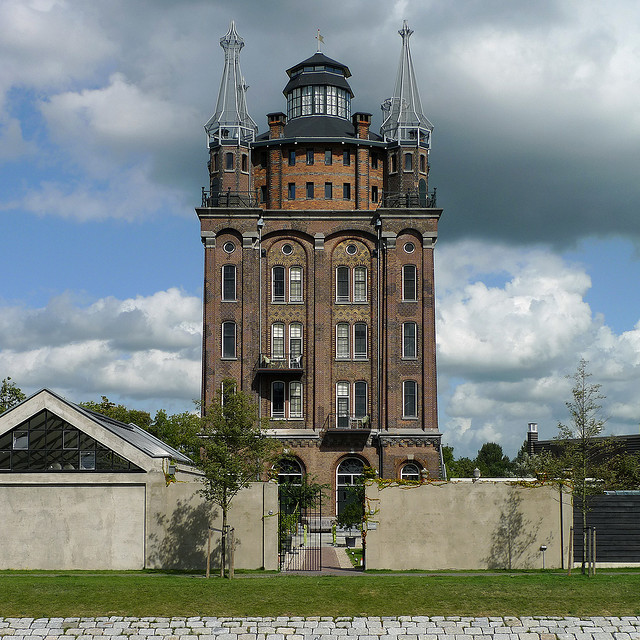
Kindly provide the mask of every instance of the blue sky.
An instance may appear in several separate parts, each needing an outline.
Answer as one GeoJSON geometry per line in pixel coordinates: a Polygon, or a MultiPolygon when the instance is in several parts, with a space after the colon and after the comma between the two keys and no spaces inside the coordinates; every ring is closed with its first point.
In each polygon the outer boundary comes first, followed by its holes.
{"type": "Polygon", "coordinates": [[[640,414],[639,202],[640,130],[640,7],[632,1],[556,0],[423,1],[353,0],[349,3],[278,0],[269,3],[184,0],[143,0],[88,3],[77,0],[4,0],[0,5],[0,259],[0,378],[10,376],[28,393],[47,386],[76,401],[108,397],[152,412],[189,410],[199,394],[203,254],[194,210],[207,179],[203,126],[213,111],[224,61],[218,42],[233,18],[246,43],[241,55],[250,112],[263,132],[268,112],[284,109],[285,69],[315,52],[317,27],[322,30],[325,54],[350,66],[355,110],[371,111],[379,128],[379,105],[393,90],[400,49],[399,27],[406,18],[414,32],[411,47],[424,109],[435,126],[430,177],[444,211],[437,248],[439,410],[441,430],[458,455],[473,455],[484,441],[497,441],[512,456],[524,440],[527,422],[538,421],[542,438],[555,436],[557,422],[565,419],[570,386],[566,379],[583,356],[606,397],[602,409],[611,433],[637,433],[640,414]]]}

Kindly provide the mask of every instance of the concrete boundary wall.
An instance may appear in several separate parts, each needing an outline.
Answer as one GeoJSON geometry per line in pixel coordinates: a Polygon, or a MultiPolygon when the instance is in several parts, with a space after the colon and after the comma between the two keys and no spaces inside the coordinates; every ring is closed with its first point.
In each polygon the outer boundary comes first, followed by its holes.
{"type": "Polygon", "coordinates": [[[385,485],[384,481],[369,483],[366,490],[367,502],[366,568],[399,570],[480,569],[513,569],[542,568],[543,557],[540,547],[545,545],[545,568],[563,567],[563,553],[566,564],[572,515],[571,495],[554,485],[540,485],[532,481],[484,480],[438,483],[385,485]]]}

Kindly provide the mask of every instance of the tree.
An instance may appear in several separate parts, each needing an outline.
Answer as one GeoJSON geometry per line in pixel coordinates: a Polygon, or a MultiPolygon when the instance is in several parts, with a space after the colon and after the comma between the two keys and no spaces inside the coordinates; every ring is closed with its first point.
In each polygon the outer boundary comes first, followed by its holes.
{"type": "Polygon", "coordinates": [[[16,405],[24,400],[26,396],[18,386],[13,382],[12,382],[10,377],[3,379],[0,389],[0,414],[16,405]]]}
{"type": "Polygon", "coordinates": [[[504,454],[501,445],[494,443],[485,443],[479,450],[475,460],[476,466],[480,469],[482,476],[495,478],[502,477],[507,477],[512,475],[513,465],[509,457],[504,454]]]}
{"type": "Polygon", "coordinates": [[[101,396],[101,403],[90,401],[80,403],[81,406],[87,409],[127,424],[132,423],[148,431],[152,422],[150,413],[142,410],[129,409],[122,404],[118,405],[112,402],[105,396],[101,396]]]}
{"type": "Polygon", "coordinates": [[[607,474],[607,467],[611,465],[613,454],[610,440],[599,438],[605,423],[600,412],[602,407],[600,401],[606,397],[600,393],[601,385],[590,382],[591,373],[588,372],[588,361],[581,359],[575,373],[567,377],[573,380],[572,397],[566,404],[570,418],[568,424],[558,423],[558,439],[561,452],[557,460],[561,469],[558,475],[564,474],[572,483],[574,499],[581,513],[584,540],[582,562],[582,574],[586,571],[586,546],[587,514],[589,510],[589,497],[603,492],[603,479],[607,474]]]}
{"type": "Polygon", "coordinates": [[[161,440],[170,446],[193,459],[197,456],[197,451],[194,445],[196,436],[200,430],[201,426],[201,418],[196,414],[190,412],[186,412],[178,414],[168,415],[165,410],[158,410],[147,430],[161,440]]]}
{"type": "Polygon", "coordinates": [[[224,381],[223,386],[226,390],[224,394],[219,394],[202,419],[201,430],[197,437],[198,450],[197,465],[203,473],[202,481],[204,486],[200,491],[206,499],[219,506],[222,512],[221,576],[225,576],[229,508],[236,495],[253,481],[258,480],[266,467],[276,461],[278,454],[278,444],[268,437],[257,416],[257,408],[246,393],[236,389],[232,381],[224,381]]]}

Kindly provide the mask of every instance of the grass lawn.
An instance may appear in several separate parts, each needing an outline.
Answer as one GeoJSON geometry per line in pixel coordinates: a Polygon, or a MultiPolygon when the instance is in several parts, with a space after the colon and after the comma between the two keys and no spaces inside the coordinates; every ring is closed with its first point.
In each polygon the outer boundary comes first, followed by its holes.
{"type": "Polygon", "coordinates": [[[190,616],[195,615],[230,616],[322,615],[331,616],[386,615],[640,615],[640,575],[621,572],[587,578],[577,573],[569,577],[559,573],[515,573],[500,575],[411,575],[361,574],[353,577],[333,576],[316,577],[272,575],[239,578],[234,581],[196,576],[141,573],[115,573],[89,574],[60,572],[51,574],[19,573],[0,573],[0,617],[28,616],[33,617],[118,615],[190,616]]]}

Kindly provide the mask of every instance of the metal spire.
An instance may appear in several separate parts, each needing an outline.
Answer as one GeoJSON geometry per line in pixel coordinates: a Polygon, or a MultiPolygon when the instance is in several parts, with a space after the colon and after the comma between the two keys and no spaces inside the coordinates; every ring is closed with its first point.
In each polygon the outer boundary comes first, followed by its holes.
{"type": "Polygon", "coordinates": [[[403,143],[411,143],[429,147],[431,133],[433,126],[423,113],[410,52],[409,41],[412,31],[404,20],[402,29],[398,32],[402,38],[402,49],[395,89],[393,97],[389,98],[382,103],[383,117],[383,123],[381,127],[381,133],[386,140],[393,140],[403,143]]]}
{"type": "Polygon", "coordinates": [[[237,34],[234,21],[232,21],[229,30],[225,36],[220,39],[220,46],[224,49],[225,63],[215,113],[204,126],[209,144],[220,144],[224,141],[239,144],[248,144],[254,140],[258,129],[256,124],[249,115],[246,104],[246,93],[247,87],[241,72],[239,62],[239,54],[244,44],[244,40],[237,34]]]}

